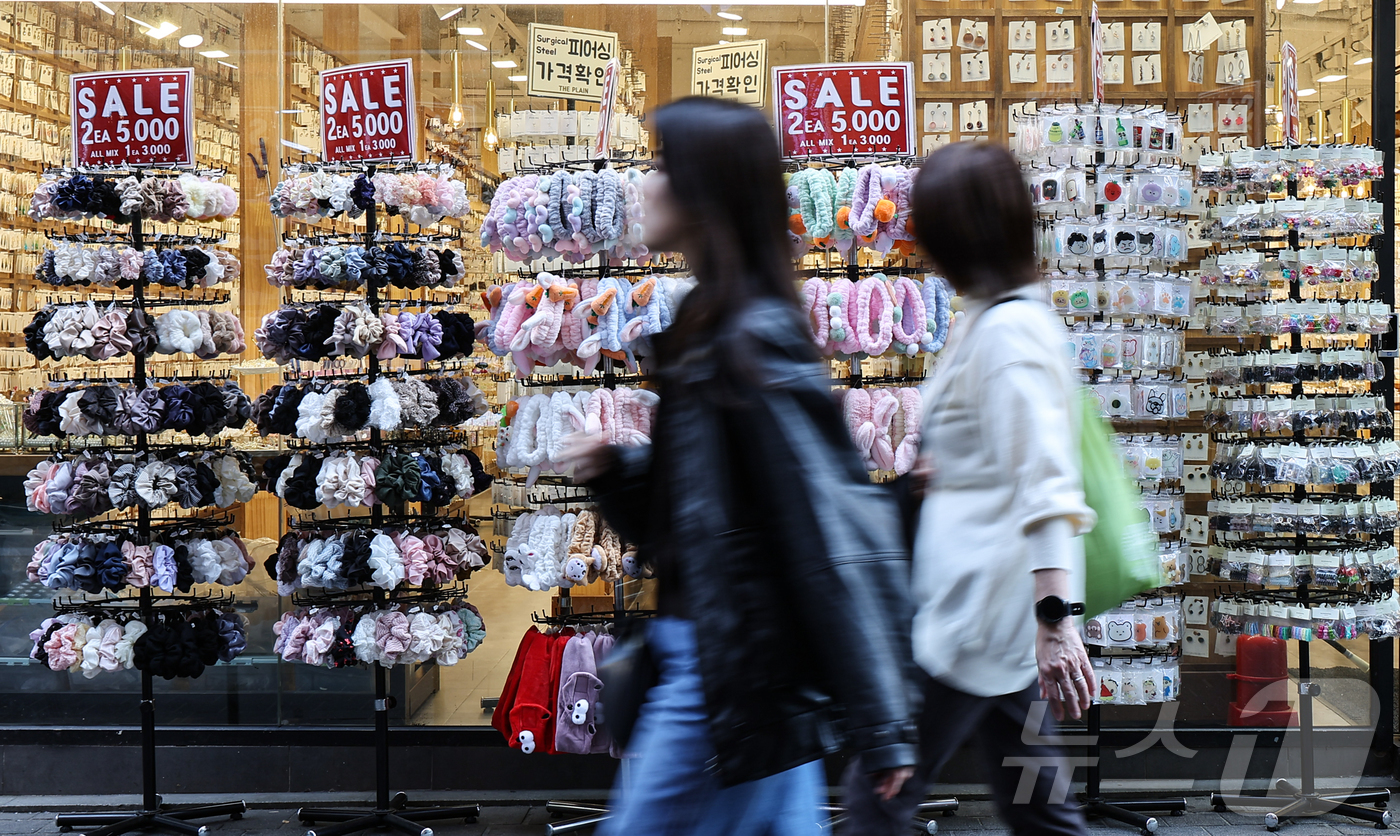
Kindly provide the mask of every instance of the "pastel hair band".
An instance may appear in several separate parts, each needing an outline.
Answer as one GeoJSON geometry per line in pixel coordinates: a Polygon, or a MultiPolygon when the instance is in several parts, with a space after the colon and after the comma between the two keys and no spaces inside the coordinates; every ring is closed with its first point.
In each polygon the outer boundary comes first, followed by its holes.
{"type": "Polygon", "coordinates": [[[806,280],[803,285],[803,308],[806,315],[811,335],[815,344],[823,354],[830,354],[831,332],[830,320],[829,285],[821,278],[814,277],[806,280]]]}
{"type": "Polygon", "coordinates": [[[893,337],[891,345],[897,353],[913,357],[919,350],[922,344],[932,341],[933,335],[927,327],[927,315],[919,285],[907,276],[901,276],[892,283],[893,307],[893,337]]]}
{"type": "Polygon", "coordinates": [[[888,284],[883,275],[862,279],[857,285],[857,302],[854,329],[860,345],[859,350],[868,356],[879,356],[889,349],[893,338],[894,308],[888,284]]]}
{"type": "Polygon", "coordinates": [[[830,330],[829,346],[833,353],[845,356],[853,356],[861,351],[861,343],[855,323],[857,316],[857,285],[849,279],[842,278],[830,282],[828,297],[827,295],[830,330]]]}
{"type": "Polygon", "coordinates": [[[835,207],[834,202],[836,182],[830,171],[824,168],[805,168],[793,174],[789,185],[797,190],[799,208],[807,236],[815,242],[820,241],[828,243],[835,230],[835,207]]]}
{"type": "Polygon", "coordinates": [[[909,387],[895,390],[900,406],[900,416],[903,422],[903,435],[895,448],[894,469],[895,474],[903,475],[912,469],[919,453],[921,438],[923,397],[918,388],[909,387]]]}
{"type": "MultiPolygon", "coordinates": [[[[884,199],[884,191],[881,166],[872,163],[860,169],[851,202],[851,210],[849,216],[849,225],[854,234],[868,239],[875,235],[881,222],[879,215],[880,204],[884,199]]],[[[894,207],[891,203],[887,210],[892,217],[894,207]]]]}
{"type": "Polygon", "coordinates": [[[870,446],[870,461],[875,465],[874,470],[890,471],[895,467],[896,459],[892,436],[892,427],[894,418],[900,407],[900,399],[889,389],[877,389],[870,392],[871,410],[871,420],[875,429],[873,440],[870,446]]]}
{"type": "Polygon", "coordinates": [[[951,318],[951,288],[944,279],[927,273],[921,285],[921,295],[924,303],[928,330],[932,337],[929,341],[921,344],[922,351],[932,354],[942,350],[947,340],[951,318]]]}

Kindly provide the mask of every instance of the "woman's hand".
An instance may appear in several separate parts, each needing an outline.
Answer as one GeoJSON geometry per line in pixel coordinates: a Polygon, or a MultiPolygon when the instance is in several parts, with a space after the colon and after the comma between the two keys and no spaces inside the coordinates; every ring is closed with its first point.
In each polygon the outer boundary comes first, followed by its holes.
{"type": "Polygon", "coordinates": [[[600,437],[579,432],[575,432],[563,439],[559,464],[567,466],[572,465],[574,469],[573,478],[575,482],[587,482],[605,474],[612,467],[612,456],[610,448],[600,437]]]}
{"type": "Polygon", "coordinates": [[[883,770],[870,775],[874,785],[873,789],[877,797],[885,801],[891,800],[898,795],[906,782],[914,773],[914,767],[900,767],[891,769],[883,770]]]}
{"type": "Polygon", "coordinates": [[[1077,720],[1088,709],[1097,683],[1089,658],[1073,620],[1066,617],[1054,626],[1039,623],[1036,646],[1041,697],[1049,701],[1055,720],[1062,721],[1066,715],[1077,720]]]}

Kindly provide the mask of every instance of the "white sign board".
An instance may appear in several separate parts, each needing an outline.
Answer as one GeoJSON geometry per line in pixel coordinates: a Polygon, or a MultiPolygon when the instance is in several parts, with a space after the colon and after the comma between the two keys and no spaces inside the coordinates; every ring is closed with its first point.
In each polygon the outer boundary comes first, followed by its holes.
{"type": "Polygon", "coordinates": [[[767,72],[766,40],[756,40],[692,48],[692,94],[729,99],[762,108],[767,72]]]}
{"type": "Polygon", "coordinates": [[[552,97],[597,102],[603,100],[605,68],[619,54],[617,33],[530,23],[528,31],[529,44],[528,93],[533,96],[552,97]]]}

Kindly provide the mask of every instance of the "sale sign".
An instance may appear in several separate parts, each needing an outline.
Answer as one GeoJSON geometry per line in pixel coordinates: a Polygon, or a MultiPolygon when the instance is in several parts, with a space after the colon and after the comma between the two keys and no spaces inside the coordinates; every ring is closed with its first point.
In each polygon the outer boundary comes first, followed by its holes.
{"type": "Polygon", "coordinates": [[[774,67],[773,82],[776,118],[784,157],[857,154],[914,155],[913,74],[912,63],[880,62],[774,67]]]}
{"type": "Polygon", "coordinates": [[[106,165],[188,167],[193,165],[193,69],[184,69],[121,71],[75,74],[70,77],[70,94],[73,110],[73,155],[75,166],[106,165]]]}
{"type": "Polygon", "coordinates": [[[416,111],[411,58],[344,66],[320,72],[321,96],[322,158],[327,161],[398,161],[415,159],[417,138],[416,111]]]}
{"type": "Polygon", "coordinates": [[[600,110],[598,114],[598,125],[595,137],[591,148],[590,159],[607,159],[611,152],[612,126],[616,111],[619,77],[621,69],[620,62],[615,58],[610,60],[605,68],[603,90],[600,110]]]}

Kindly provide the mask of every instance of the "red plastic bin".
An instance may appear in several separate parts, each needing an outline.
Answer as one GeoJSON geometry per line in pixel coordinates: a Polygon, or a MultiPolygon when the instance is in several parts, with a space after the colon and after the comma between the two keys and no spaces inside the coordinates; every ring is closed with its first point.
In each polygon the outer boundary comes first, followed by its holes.
{"type": "Polygon", "coordinates": [[[1227,674],[1227,678],[1236,682],[1236,697],[1232,704],[1240,706],[1242,711],[1251,707],[1263,711],[1278,711],[1289,710],[1288,693],[1290,681],[1286,678],[1270,678],[1242,676],[1238,674],[1227,674]],[[1258,697],[1262,692],[1263,698],[1258,697]]]}
{"type": "Polygon", "coordinates": [[[1271,710],[1247,713],[1236,703],[1231,702],[1229,706],[1229,717],[1228,722],[1230,726],[1257,727],[1273,727],[1278,728],[1294,726],[1298,724],[1297,713],[1291,709],[1271,710]]]}
{"type": "Polygon", "coordinates": [[[1236,674],[1245,677],[1275,680],[1287,677],[1287,643],[1281,639],[1263,636],[1250,636],[1240,635],[1237,641],[1236,660],[1236,674]]]}

